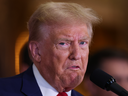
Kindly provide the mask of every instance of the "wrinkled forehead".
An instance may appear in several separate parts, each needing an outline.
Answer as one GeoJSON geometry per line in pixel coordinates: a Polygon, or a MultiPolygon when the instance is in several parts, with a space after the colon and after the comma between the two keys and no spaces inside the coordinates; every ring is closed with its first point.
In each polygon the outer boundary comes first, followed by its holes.
{"type": "MultiPolygon", "coordinates": [[[[88,27],[87,24],[84,23],[69,23],[69,24],[60,24],[59,26],[58,24],[53,25],[49,26],[50,32],[54,33],[53,32],[62,32],[62,31],[66,31],[70,29],[70,30],[76,30],[76,28],[78,28],[78,27],[80,28],[83,27],[83,29],[86,29],[88,31],[88,27]]],[[[78,29],[77,30],[78,30],[78,29]]]]}
{"type": "Polygon", "coordinates": [[[57,35],[61,36],[62,35],[65,39],[65,37],[70,38],[72,39],[73,37],[74,35],[74,37],[85,38],[89,40],[90,43],[91,39],[91,36],[90,36],[88,28],[86,24],[84,23],[72,23],[74,22],[66,24],[62,24],[58,25],[60,24],[55,24],[43,25],[40,27],[44,27],[45,30],[41,30],[41,31],[46,33],[42,34],[45,36],[43,38],[45,39],[50,36],[50,38],[54,38],[59,36],[57,35]]]}
{"type": "Polygon", "coordinates": [[[87,26],[86,24],[79,24],[81,25],[75,24],[70,24],[72,25],[57,26],[51,26],[50,29],[50,33],[54,35],[56,34],[60,35],[64,35],[66,37],[81,36],[80,37],[86,36],[85,35],[89,37],[87,26]]]}

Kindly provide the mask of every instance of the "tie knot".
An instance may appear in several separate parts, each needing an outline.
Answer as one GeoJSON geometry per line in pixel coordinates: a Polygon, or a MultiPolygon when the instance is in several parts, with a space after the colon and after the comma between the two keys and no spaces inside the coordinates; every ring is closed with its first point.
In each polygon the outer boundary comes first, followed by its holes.
{"type": "Polygon", "coordinates": [[[68,96],[67,93],[63,92],[62,92],[57,95],[58,96],[68,96]]]}

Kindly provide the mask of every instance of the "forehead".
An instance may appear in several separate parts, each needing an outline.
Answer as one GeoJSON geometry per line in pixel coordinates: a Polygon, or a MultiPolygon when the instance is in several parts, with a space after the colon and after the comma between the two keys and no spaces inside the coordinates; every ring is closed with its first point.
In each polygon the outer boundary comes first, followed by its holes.
{"type": "Polygon", "coordinates": [[[52,30],[50,34],[51,34],[52,37],[57,37],[64,38],[64,37],[73,39],[76,38],[89,38],[88,30],[86,24],[83,24],[79,25],[75,25],[61,26],[56,26],[53,28],[50,29],[52,30]]]}

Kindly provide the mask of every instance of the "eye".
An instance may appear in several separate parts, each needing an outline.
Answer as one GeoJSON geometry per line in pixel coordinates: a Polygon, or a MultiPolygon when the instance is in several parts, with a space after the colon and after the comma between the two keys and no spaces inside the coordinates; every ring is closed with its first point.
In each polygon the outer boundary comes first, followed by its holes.
{"type": "Polygon", "coordinates": [[[65,49],[69,48],[70,44],[70,43],[63,41],[65,42],[59,42],[57,45],[58,48],[61,49],[65,49]]]}
{"type": "Polygon", "coordinates": [[[87,43],[85,41],[81,41],[80,44],[83,45],[87,43]]]}
{"type": "Polygon", "coordinates": [[[64,44],[66,43],[63,42],[59,43],[59,45],[66,45],[64,44]]]}
{"type": "Polygon", "coordinates": [[[81,41],[80,40],[79,45],[81,48],[86,48],[88,45],[88,41],[81,41]]]}
{"type": "Polygon", "coordinates": [[[80,45],[85,45],[89,42],[83,41],[82,41],[81,40],[80,45]]]}

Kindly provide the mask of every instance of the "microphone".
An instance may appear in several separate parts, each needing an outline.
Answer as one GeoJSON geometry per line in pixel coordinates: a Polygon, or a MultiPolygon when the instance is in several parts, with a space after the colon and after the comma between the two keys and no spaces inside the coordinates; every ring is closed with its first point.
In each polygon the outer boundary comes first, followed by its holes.
{"type": "Polygon", "coordinates": [[[108,91],[112,91],[118,95],[121,96],[128,96],[128,92],[126,90],[116,83],[116,80],[110,75],[103,71],[99,69],[97,69],[94,71],[93,72],[90,77],[90,80],[95,84],[103,89],[107,90],[108,91]]]}

